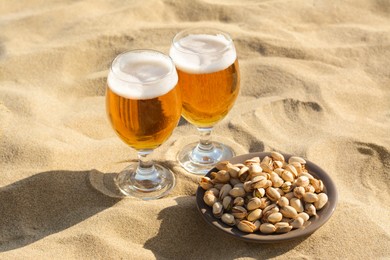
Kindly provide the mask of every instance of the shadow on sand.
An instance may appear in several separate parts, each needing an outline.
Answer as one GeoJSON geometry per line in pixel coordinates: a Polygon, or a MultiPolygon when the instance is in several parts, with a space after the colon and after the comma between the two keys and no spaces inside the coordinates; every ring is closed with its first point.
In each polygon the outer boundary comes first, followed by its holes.
{"type": "Polygon", "coordinates": [[[0,216],[2,220],[0,227],[0,252],[11,250],[30,244],[47,236],[75,225],[105,209],[111,207],[121,199],[109,197],[97,191],[90,185],[88,176],[93,172],[98,172],[94,170],[91,171],[55,171],[43,172],[19,181],[7,186],[0,188],[0,216]]]}
{"type": "Polygon", "coordinates": [[[177,205],[164,209],[160,212],[158,217],[162,222],[158,234],[146,242],[144,247],[152,251],[158,259],[235,259],[245,257],[260,259],[266,259],[275,257],[283,254],[292,249],[307,238],[300,239],[290,242],[286,242],[278,244],[261,244],[245,242],[210,227],[202,218],[196,207],[196,200],[194,196],[176,197],[177,205]]]}

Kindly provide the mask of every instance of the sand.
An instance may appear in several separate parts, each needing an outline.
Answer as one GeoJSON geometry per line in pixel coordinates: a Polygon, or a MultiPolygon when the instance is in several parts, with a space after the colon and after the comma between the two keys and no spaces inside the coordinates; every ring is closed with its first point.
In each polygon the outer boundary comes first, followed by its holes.
{"type": "Polygon", "coordinates": [[[2,0],[0,6],[0,259],[258,259],[263,258],[292,259],[367,259],[390,258],[390,73],[390,4],[387,0],[313,1],[266,1],[218,0],[166,1],[160,0],[140,1],[87,1],[2,0]],[[121,142],[109,125],[105,112],[104,93],[109,64],[116,55],[126,50],[141,48],[151,48],[168,53],[172,37],[181,30],[192,26],[207,26],[223,29],[233,36],[238,53],[242,79],[239,98],[228,116],[215,127],[214,136],[233,146],[237,154],[274,150],[302,156],[316,163],[331,175],[339,190],[339,202],[335,213],[325,225],[307,238],[281,244],[255,244],[242,242],[208,227],[196,209],[195,196],[197,177],[184,171],[175,160],[176,152],[190,139],[196,140],[196,129],[182,120],[170,139],[153,153],[156,160],[172,168],[178,183],[169,197],[154,201],[118,198],[99,190],[99,178],[112,176],[137,156],[136,152],[121,142]]]}

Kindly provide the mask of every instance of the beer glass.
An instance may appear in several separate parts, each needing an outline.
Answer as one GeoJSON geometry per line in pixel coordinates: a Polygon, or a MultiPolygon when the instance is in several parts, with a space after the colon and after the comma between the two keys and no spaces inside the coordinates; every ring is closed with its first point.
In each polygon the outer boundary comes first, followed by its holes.
{"type": "Polygon", "coordinates": [[[175,179],[173,173],[164,167],[148,159],[148,155],[170,137],[180,118],[182,105],[180,92],[177,86],[178,76],[173,62],[170,57],[159,52],[151,50],[135,50],[120,54],[113,60],[107,80],[106,97],[106,109],[109,120],[113,128],[122,141],[138,151],[139,162],[131,164],[116,176],[115,183],[123,194],[147,200],[159,198],[167,194],[175,186],[175,179]]]}
{"type": "Polygon", "coordinates": [[[170,55],[176,66],[179,78],[178,85],[181,89],[183,106],[182,115],[187,121],[196,126],[200,134],[200,141],[186,146],[179,152],[177,158],[181,165],[188,171],[197,174],[204,174],[220,161],[229,159],[234,156],[233,150],[228,146],[218,142],[211,142],[211,132],[214,125],[224,118],[233,106],[239,92],[240,84],[240,76],[238,62],[234,44],[230,36],[226,33],[217,29],[207,28],[197,28],[186,30],[178,33],[174,38],[170,50],[170,55]]]}

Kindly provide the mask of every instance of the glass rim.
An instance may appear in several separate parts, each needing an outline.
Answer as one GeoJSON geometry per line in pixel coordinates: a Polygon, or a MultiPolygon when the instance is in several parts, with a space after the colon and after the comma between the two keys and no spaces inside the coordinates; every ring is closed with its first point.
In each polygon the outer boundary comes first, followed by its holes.
{"type": "MultiPolygon", "coordinates": [[[[173,39],[172,40],[172,47],[176,49],[178,51],[182,53],[190,54],[195,55],[199,55],[215,53],[219,53],[224,52],[228,49],[233,45],[233,40],[229,33],[226,32],[217,28],[209,27],[192,27],[180,31],[180,32],[176,33],[173,39]],[[228,46],[227,44],[226,47],[221,50],[215,51],[209,51],[199,52],[195,53],[190,51],[186,51],[181,48],[177,47],[178,39],[176,39],[187,33],[192,31],[196,31],[198,30],[207,30],[214,31],[214,32],[222,34],[228,42],[228,46]]],[[[215,35],[212,33],[207,32],[203,33],[193,33],[196,34],[202,34],[215,35]]]]}
{"type": "Polygon", "coordinates": [[[119,53],[112,61],[110,67],[110,71],[115,77],[115,78],[124,82],[129,83],[140,84],[140,82],[130,81],[132,80],[125,79],[119,75],[113,70],[113,66],[114,64],[118,59],[126,54],[131,53],[138,53],[142,52],[155,53],[162,56],[163,57],[170,61],[170,68],[169,72],[156,78],[153,78],[153,80],[146,80],[141,83],[144,84],[152,84],[164,79],[165,78],[171,75],[176,69],[175,65],[171,57],[160,51],[155,50],[151,49],[132,49],[134,50],[129,50],[119,53]]]}

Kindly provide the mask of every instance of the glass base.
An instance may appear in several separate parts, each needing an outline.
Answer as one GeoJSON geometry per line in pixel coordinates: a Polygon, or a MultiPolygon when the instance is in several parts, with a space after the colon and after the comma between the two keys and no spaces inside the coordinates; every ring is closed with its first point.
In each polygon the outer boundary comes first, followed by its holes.
{"type": "Polygon", "coordinates": [[[177,159],[183,168],[189,172],[200,175],[204,175],[215,166],[218,162],[231,159],[235,155],[234,151],[228,146],[218,142],[212,142],[214,149],[206,151],[197,148],[199,143],[192,143],[185,146],[177,155],[177,159]]]}
{"type": "Polygon", "coordinates": [[[172,190],[175,185],[175,178],[172,172],[164,167],[158,164],[154,164],[155,169],[154,169],[153,173],[146,178],[136,172],[138,163],[134,163],[127,167],[116,176],[115,181],[116,184],[120,190],[124,195],[139,198],[144,200],[148,200],[157,199],[165,196],[172,190]]]}

